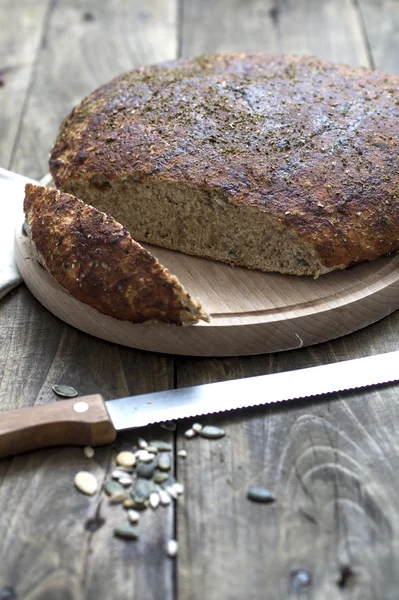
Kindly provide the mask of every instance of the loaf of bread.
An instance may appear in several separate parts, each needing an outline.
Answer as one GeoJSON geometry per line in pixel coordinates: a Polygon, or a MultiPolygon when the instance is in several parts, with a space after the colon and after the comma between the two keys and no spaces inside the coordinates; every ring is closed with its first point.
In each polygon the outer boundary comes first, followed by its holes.
{"type": "Polygon", "coordinates": [[[201,320],[210,320],[207,311],[188,294],[176,278],[148,252],[131,238],[129,232],[112,218],[70,195],[27,183],[24,207],[29,234],[37,258],[58,283],[79,300],[107,315],[136,323],[151,322],[162,322],[180,324],[192,324],[201,320]]]}
{"type": "Polygon", "coordinates": [[[64,121],[50,156],[50,169],[57,186],[118,219],[137,240],[236,265],[289,274],[314,276],[393,253],[399,249],[399,78],[374,71],[326,63],[312,57],[240,54],[206,56],[138,69],[119,76],[81,102],[64,121]]]}

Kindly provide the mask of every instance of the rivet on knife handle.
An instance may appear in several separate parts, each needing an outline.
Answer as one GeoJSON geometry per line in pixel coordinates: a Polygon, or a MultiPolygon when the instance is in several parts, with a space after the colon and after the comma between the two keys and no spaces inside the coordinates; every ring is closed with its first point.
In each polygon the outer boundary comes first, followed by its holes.
{"type": "Polygon", "coordinates": [[[116,438],[116,432],[111,422],[103,399],[101,395],[97,394],[54,403],[0,413],[0,454],[1,458],[44,447],[68,445],[91,445],[95,446],[110,443],[116,438]]]}

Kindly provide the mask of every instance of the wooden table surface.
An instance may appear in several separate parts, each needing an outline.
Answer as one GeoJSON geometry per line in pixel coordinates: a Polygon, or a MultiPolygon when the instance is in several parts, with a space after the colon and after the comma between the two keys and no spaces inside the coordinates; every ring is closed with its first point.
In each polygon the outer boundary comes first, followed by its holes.
{"type": "MultiPolygon", "coordinates": [[[[226,436],[220,440],[186,439],[183,434],[189,423],[180,423],[175,435],[157,428],[124,433],[113,447],[102,447],[91,461],[77,448],[48,449],[0,461],[0,600],[129,599],[146,600],[371,599],[399,599],[399,474],[399,423],[398,384],[367,391],[350,392],[279,406],[209,417],[202,420],[225,427],[226,436]],[[103,482],[112,467],[116,451],[123,443],[136,444],[139,436],[169,439],[176,451],[187,448],[188,458],[175,460],[175,476],[185,485],[185,494],[173,505],[146,512],[140,523],[140,540],[128,543],[112,535],[123,508],[109,505],[101,493],[91,498],[78,493],[72,484],[76,471],[88,468],[103,482]],[[274,491],[278,501],[267,506],[249,502],[245,496],[249,485],[263,485],[274,491]],[[179,556],[173,560],[165,554],[165,543],[175,536],[179,542],[179,556]]],[[[368,65],[399,74],[399,1],[393,0],[21,0],[0,0],[0,165],[36,179],[46,174],[48,153],[61,120],[82,97],[118,73],[131,68],[180,56],[222,51],[279,51],[312,54],[353,65],[368,65]]],[[[100,392],[107,398],[287,370],[394,350],[399,344],[399,312],[367,328],[330,343],[272,355],[223,359],[195,359],[135,351],[92,338],[60,322],[34,299],[23,285],[0,302],[0,410],[53,402],[52,384],[66,382],[83,394],[100,392]]]]}

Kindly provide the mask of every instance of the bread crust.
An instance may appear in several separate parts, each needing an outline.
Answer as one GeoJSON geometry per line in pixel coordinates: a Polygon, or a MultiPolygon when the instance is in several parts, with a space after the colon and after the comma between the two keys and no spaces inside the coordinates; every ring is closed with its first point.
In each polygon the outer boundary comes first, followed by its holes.
{"type": "Polygon", "coordinates": [[[180,324],[193,324],[201,319],[210,320],[206,310],[186,292],[177,279],[146,250],[132,239],[128,231],[112,218],[70,195],[27,183],[24,205],[29,234],[39,261],[58,282],[73,296],[104,314],[136,323],[161,322],[180,324]]]}
{"type": "Polygon", "coordinates": [[[240,54],[206,56],[147,67],[121,75],[86,98],[63,123],[50,156],[50,169],[58,188],[69,189],[76,181],[100,192],[115,181],[176,182],[191,186],[225,194],[231,202],[267,213],[281,226],[293,231],[305,242],[327,271],[387,255],[399,249],[399,78],[379,72],[324,62],[312,57],[240,54]]]}

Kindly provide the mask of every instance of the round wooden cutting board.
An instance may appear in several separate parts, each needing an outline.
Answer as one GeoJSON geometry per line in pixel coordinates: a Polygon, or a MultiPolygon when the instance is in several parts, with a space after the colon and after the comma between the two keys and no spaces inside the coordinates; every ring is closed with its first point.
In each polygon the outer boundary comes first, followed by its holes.
{"type": "Polygon", "coordinates": [[[339,337],[364,327],[388,315],[399,307],[399,255],[377,260],[348,270],[327,274],[317,279],[264,273],[226,265],[151,246],[145,245],[181,282],[192,295],[199,297],[211,314],[211,322],[182,327],[162,324],[134,324],[103,315],[69,295],[37,262],[32,254],[30,242],[22,233],[22,228],[19,224],[16,231],[16,262],[23,278],[33,295],[50,311],[65,322],[91,335],[126,346],[157,352],[196,356],[234,356],[267,353],[307,346],[339,337]]]}

